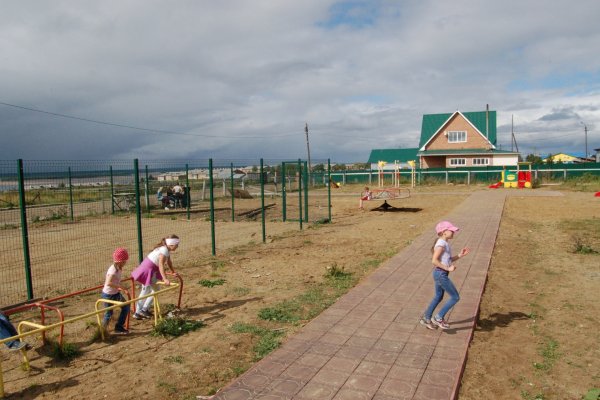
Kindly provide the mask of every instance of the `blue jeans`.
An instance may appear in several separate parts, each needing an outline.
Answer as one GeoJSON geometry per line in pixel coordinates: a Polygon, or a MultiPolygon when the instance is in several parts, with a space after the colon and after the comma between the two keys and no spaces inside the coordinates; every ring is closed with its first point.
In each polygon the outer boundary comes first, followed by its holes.
{"type": "MultiPolygon", "coordinates": [[[[18,332],[9,320],[7,316],[0,312],[0,339],[6,339],[6,338],[18,335],[18,332]]],[[[9,348],[11,348],[19,343],[20,341],[19,339],[10,341],[4,343],[9,348]]]]}
{"type": "Polygon", "coordinates": [[[447,313],[460,299],[460,297],[456,288],[449,278],[448,272],[435,268],[432,273],[434,281],[435,289],[434,297],[426,310],[424,316],[425,319],[430,320],[435,309],[441,302],[444,296],[444,293],[448,293],[450,297],[437,314],[437,319],[443,319],[447,313]]]}
{"type": "MultiPolygon", "coordinates": [[[[130,310],[130,305],[129,304],[122,306],[115,328],[117,330],[121,330],[125,329],[125,323],[130,310]]],[[[116,301],[127,301],[120,292],[113,295],[102,293],[101,297],[104,299],[108,299],[116,301]]],[[[108,325],[111,318],[114,310],[107,310],[104,315],[103,322],[104,326],[108,325]]],[[[109,307],[115,304],[105,303],[105,307],[109,307]]]]}

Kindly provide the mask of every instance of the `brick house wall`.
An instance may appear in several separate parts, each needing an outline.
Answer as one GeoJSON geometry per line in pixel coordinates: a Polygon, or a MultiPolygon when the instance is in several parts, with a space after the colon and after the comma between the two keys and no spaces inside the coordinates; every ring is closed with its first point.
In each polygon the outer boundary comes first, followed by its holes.
{"type": "Polygon", "coordinates": [[[490,143],[467,121],[459,114],[456,114],[438,133],[429,143],[426,147],[426,150],[453,150],[479,148],[484,149],[491,149],[492,147],[490,143]],[[466,131],[466,142],[454,143],[449,143],[447,137],[443,134],[448,131],[466,131]]]}

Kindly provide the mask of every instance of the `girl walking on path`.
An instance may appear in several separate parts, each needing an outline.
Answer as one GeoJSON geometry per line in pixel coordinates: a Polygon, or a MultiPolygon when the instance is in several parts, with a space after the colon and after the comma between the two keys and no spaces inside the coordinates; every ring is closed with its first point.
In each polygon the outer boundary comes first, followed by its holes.
{"type": "MultiPolygon", "coordinates": [[[[162,280],[166,285],[170,285],[170,281],[166,278],[165,269],[167,265],[171,271],[176,274],[170,257],[170,253],[176,250],[180,242],[179,237],[175,235],[171,235],[162,239],[154,248],[136,269],[132,271],[131,276],[138,282],[142,284],[142,288],[140,292],[139,297],[153,293],[157,290],[156,281],[162,280]]],[[[151,318],[153,314],[149,311],[153,303],[153,297],[151,296],[140,300],[136,303],[137,307],[137,312],[132,316],[136,319],[144,319],[151,318]]]]}
{"type": "Polygon", "coordinates": [[[436,329],[436,327],[443,329],[451,328],[444,318],[447,313],[460,299],[457,289],[449,278],[449,273],[456,269],[454,262],[468,254],[471,251],[466,247],[462,249],[458,255],[452,256],[451,248],[448,241],[453,238],[455,232],[460,230],[449,221],[442,221],[437,224],[435,229],[438,237],[432,249],[433,254],[432,261],[434,268],[432,273],[434,281],[435,294],[432,300],[421,319],[420,323],[429,329],[436,329]],[[434,317],[433,312],[441,302],[446,292],[450,297],[434,317]]]}
{"type": "MultiPolygon", "coordinates": [[[[124,265],[127,263],[129,257],[126,248],[117,248],[113,254],[113,263],[108,269],[101,297],[104,299],[108,299],[118,301],[127,301],[121,293],[128,291],[125,287],[121,285],[122,274],[124,265]]],[[[124,327],[130,310],[130,305],[128,304],[122,307],[114,330],[115,334],[127,334],[130,332],[124,327]]],[[[115,310],[109,310],[105,312],[103,320],[103,327],[106,329],[115,310]]],[[[113,304],[105,303],[106,308],[114,305],[113,304]]]]}

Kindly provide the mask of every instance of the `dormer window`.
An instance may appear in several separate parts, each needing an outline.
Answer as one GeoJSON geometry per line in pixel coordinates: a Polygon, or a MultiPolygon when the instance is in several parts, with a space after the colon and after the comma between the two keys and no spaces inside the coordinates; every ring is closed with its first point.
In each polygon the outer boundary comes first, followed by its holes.
{"type": "Polygon", "coordinates": [[[448,139],[448,143],[462,143],[467,141],[467,132],[465,131],[448,131],[446,132],[448,139]]]}

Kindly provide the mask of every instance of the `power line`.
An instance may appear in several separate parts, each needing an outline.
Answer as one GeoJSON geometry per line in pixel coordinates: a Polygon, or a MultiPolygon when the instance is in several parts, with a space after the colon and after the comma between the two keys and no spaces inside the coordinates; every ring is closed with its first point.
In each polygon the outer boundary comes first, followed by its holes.
{"type": "Polygon", "coordinates": [[[286,134],[274,136],[233,136],[211,135],[186,133],[173,131],[161,130],[137,127],[133,126],[102,121],[79,117],[32,108],[8,103],[0,102],[0,105],[3,105],[19,109],[65,118],[104,125],[155,133],[177,135],[181,135],[197,137],[203,137],[233,139],[254,139],[273,138],[294,136],[297,134],[286,134]]]}

